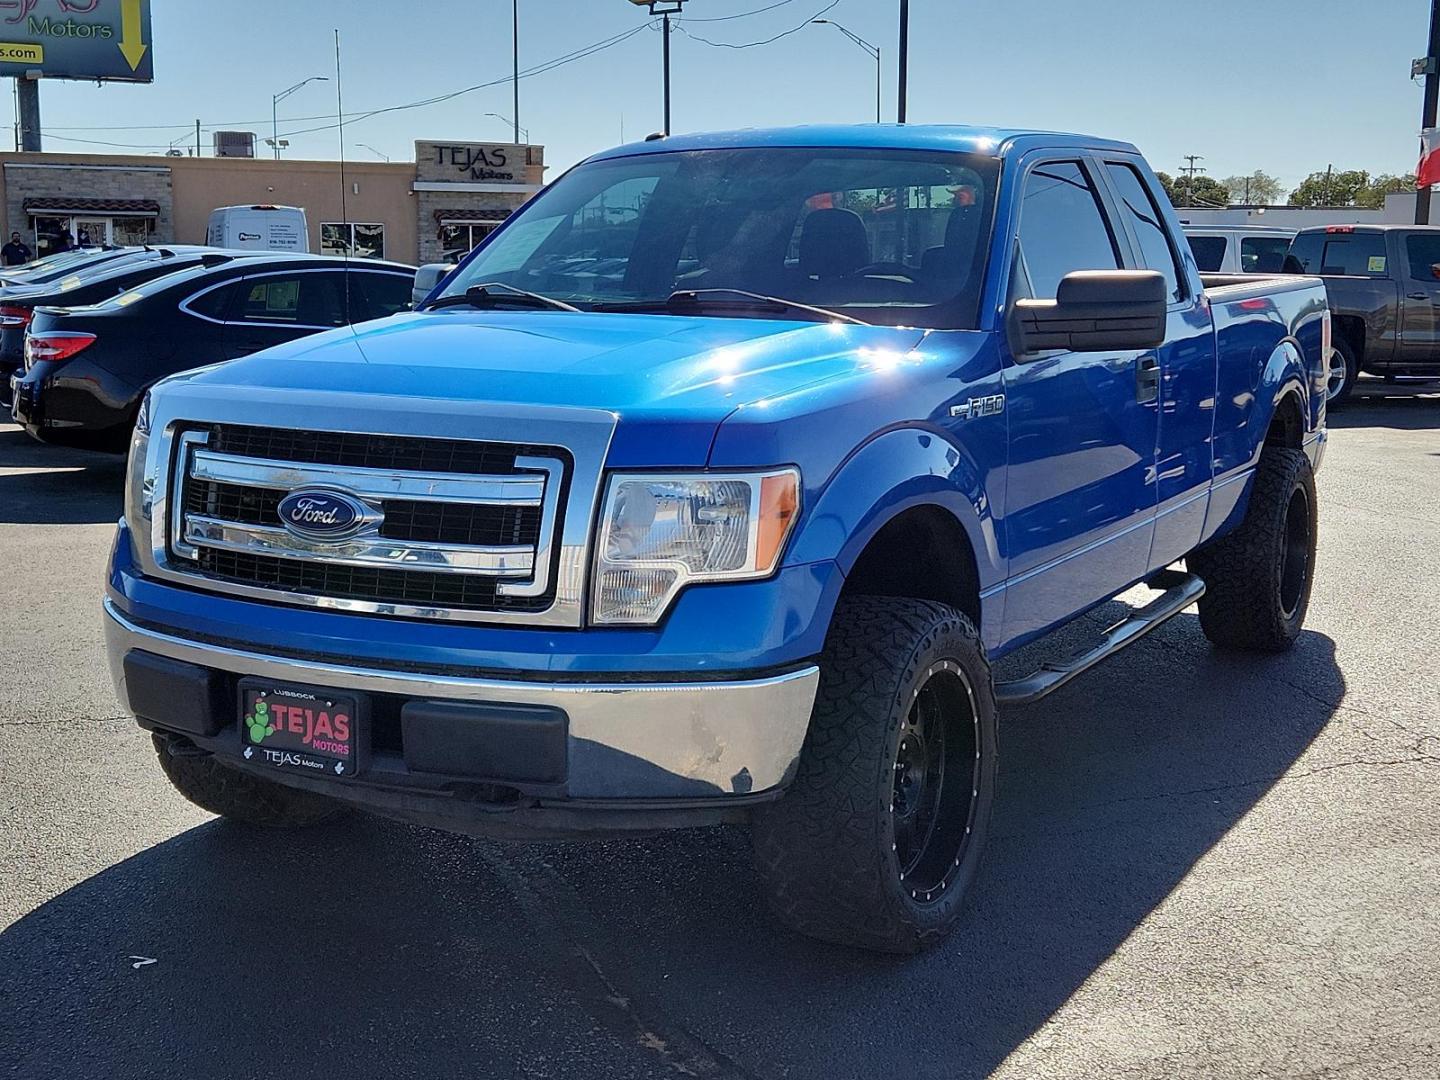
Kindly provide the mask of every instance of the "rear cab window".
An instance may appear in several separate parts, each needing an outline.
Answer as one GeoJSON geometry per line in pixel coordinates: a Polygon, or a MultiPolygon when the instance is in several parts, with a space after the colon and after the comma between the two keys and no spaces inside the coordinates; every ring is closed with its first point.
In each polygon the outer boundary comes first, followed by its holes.
{"type": "Polygon", "coordinates": [[[1387,277],[1389,272],[1384,233],[1366,232],[1333,227],[1324,231],[1300,233],[1291,244],[1285,262],[1286,272],[1328,276],[1363,276],[1379,278],[1387,277]]]}

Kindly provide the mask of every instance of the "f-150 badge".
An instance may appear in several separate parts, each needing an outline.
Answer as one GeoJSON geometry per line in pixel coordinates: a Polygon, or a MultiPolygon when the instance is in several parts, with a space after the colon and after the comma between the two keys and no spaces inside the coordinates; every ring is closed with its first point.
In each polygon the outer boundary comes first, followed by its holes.
{"type": "Polygon", "coordinates": [[[970,419],[997,414],[1003,411],[1006,397],[1002,394],[970,399],[965,402],[950,407],[950,414],[953,418],[964,419],[970,419]]]}

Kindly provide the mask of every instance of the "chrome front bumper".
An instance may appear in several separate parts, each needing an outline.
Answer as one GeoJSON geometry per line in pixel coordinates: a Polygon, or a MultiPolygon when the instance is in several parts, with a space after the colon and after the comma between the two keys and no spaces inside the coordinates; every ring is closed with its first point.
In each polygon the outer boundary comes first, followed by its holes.
{"type": "MultiPolygon", "coordinates": [[[[539,705],[560,709],[568,718],[568,772],[563,796],[577,800],[710,799],[760,794],[787,784],[797,765],[818,683],[816,666],[760,679],[659,682],[540,682],[419,674],[280,657],[187,640],[134,624],[107,598],[103,604],[110,670],[121,702],[129,707],[123,660],[134,649],[209,669],[344,690],[497,705],[539,705]]],[[[377,760],[375,770],[354,782],[415,786],[399,759],[387,763],[377,760]]]]}

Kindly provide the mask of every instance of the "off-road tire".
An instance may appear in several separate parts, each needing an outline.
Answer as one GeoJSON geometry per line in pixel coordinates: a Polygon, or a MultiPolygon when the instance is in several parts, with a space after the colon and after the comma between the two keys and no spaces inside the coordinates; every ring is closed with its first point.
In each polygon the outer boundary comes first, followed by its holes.
{"type": "Polygon", "coordinates": [[[755,814],[752,831],[758,870],[774,912],[790,927],[808,936],[845,945],[896,953],[914,953],[939,943],[957,920],[967,890],[977,873],[994,795],[996,750],[996,709],[988,660],[973,623],[956,609],[934,602],[889,597],[858,597],[841,602],[831,627],[822,659],[818,692],[796,777],[784,797],[755,814]],[[929,902],[918,902],[899,873],[894,793],[903,728],[922,687],[943,666],[943,677],[968,684],[970,710],[963,727],[965,742],[950,740],[952,746],[979,747],[978,765],[972,753],[966,770],[959,771],[968,805],[953,830],[963,834],[951,876],[929,902]]]}
{"type": "Polygon", "coordinates": [[[1330,366],[1327,357],[1327,408],[1337,407],[1345,403],[1351,396],[1358,376],[1358,363],[1354,348],[1346,338],[1336,333],[1332,339],[1332,350],[1345,364],[1345,377],[1337,390],[1329,390],[1330,366]]]}
{"type": "Polygon", "coordinates": [[[1285,448],[1266,448],[1261,455],[1244,521],[1231,533],[1187,557],[1188,567],[1205,581],[1206,591],[1198,603],[1202,630],[1214,644],[1229,648],[1271,652],[1288,650],[1299,636],[1307,610],[1313,581],[1316,544],[1316,492],[1311,464],[1303,451],[1285,448]],[[1295,571],[1294,559],[1303,555],[1302,578],[1297,581],[1287,576],[1295,571]],[[1297,541],[1293,531],[1303,524],[1304,537],[1297,541]],[[1296,499],[1304,500],[1304,507],[1296,508],[1296,499]]]}
{"type": "Polygon", "coordinates": [[[191,756],[172,753],[165,739],[155,736],[154,744],[162,769],[174,787],[189,800],[203,809],[243,824],[276,828],[303,827],[317,824],[343,812],[344,806],[332,799],[288,787],[221,764],[210,756],[191,756]]]}

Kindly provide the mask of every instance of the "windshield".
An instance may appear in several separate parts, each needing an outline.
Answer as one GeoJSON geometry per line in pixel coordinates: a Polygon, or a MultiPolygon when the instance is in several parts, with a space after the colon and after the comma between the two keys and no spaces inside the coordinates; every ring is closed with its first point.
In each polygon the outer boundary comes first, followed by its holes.
{"type": "Polygon", "coordinates": [[[462,296],[470,286],[497,282],[590,309],[655,305],[658,311],[676,291],[741,290],[843,312],[864,321],[929,327],[974,328],[999,162],[967,154],[831,148],[746,148],[646,154],[585,164],[566,174],[481,247],[447,287],[444,296],[462,296]]]}

